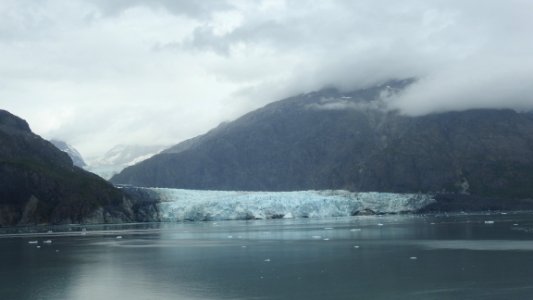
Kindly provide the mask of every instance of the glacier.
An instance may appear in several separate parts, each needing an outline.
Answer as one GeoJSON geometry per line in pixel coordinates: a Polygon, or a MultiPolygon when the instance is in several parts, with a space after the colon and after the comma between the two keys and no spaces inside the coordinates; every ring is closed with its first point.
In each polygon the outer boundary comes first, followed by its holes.
{"type": "Polygon", "coordinates": [[[341,190],[274,192],[224,191],[194,190],[159,188],[139,188],[146,191],[159,202],[158,207],[161,221],[202,221],[295,218],[338,217],[351,216],[358,212],[369,211],[386,214],[391,213],[414,212],[434,202],[432,195],[367,192],[353,192],[341,190]]]}

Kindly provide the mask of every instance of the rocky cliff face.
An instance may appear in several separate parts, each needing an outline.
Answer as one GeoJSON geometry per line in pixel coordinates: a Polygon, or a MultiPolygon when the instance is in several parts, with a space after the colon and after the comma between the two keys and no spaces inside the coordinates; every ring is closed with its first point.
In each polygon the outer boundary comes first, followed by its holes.
{"type": "Polygon", "coordinates": [[[533,198],[533,117],[529,114],[506,110],[475,110],[410,117],[383,109],[382,94],[399,91],[410,82],[400,81],[350,93],[342,93],[333,89],[301,95],[276,102],[244,116],[233,122],[224,124],[204,135],[179,144],[150,159],[129,168],[112,178],[112,182],[152,187],[233,190],[278,190],[345,189],[359,191],[447,193],[509,198],[533,198]]]}
{"type": "Polygon", "coordinates": [[[32,133],[26,122],[4,110],[0,110],[0,226],[54,223],[107,223],[131,221],[137,220],[137,209],[144,209],[143,204],[124,196],[122,192],[104,180],[75,166],[69,156],[55,147],[49,142],[32,133]]]}

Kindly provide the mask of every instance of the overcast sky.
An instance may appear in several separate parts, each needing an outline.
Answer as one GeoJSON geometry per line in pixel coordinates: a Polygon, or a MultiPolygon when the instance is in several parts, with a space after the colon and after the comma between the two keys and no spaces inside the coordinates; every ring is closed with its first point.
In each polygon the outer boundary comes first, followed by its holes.
{"type": "Polygon", "coordinates": [[[263,1],[183,0],[0,0],[0,107],[27,119],[34,131],[46,138],[60,138],[74,145],[86,157],[104,152],[116,144],[173,144],[202,133],[219,124],[265,104],[294,94],[316,90],[328,85],[350,90],[390,80],[415,77],[420,80],[399,97],[392,99],[390,105],[407,114],[415,115],[451,110],[486,107],[533,109],[533,0],[441,0],[388,0],[330,1],[282,0],[263,1]]]}

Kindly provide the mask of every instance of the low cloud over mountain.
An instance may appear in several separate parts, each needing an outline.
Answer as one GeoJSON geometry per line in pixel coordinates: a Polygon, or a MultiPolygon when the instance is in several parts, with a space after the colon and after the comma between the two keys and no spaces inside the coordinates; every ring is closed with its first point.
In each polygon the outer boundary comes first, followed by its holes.
{"type": "Polygon", "coordinates": [[[28,119],[36,132],[46,137],[57,137],[70,142],[87,156],[99,155],[116,143],[133,144],[149,140],[154,144],[170,144],[195,136],[224,121],[234,119],[273,100],[330,86],[346,91],[373,86],[394,79],[417,78],[417,82],[404,92],[389,99],[388,106],[408,115],[422,115],[430,113],[478,108],[510,108],[524,111],[533,108],[533,87],[529,82],[533,75],[532,2],[525,0],[498,1],[412,0],[398,2],[381,0],[349,1],[300,1],[286,0],[254,1],[171,1],[74,0],[70,1],[3,1],[0,5],[0,98],[3,107],[28,119]]]}

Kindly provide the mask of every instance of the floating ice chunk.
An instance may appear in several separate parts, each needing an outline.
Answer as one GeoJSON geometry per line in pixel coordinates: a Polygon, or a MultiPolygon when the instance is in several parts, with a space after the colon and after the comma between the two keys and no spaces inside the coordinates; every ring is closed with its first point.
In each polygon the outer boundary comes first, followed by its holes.
{"type": "Polygon", "coordinates": [[[361,247],[358,245],[354,245],[353,248],[358,249],[361,247]]]}
{"type": "Polygon", "coordinates": [[[329,241],[331,239],[327,238],[322,239],[325,241],[329,241]]]}
{"type": "Polygon", "coordinates": [[[38,241],[36,240],[31,240],[33,241],[28,241],[28,244],[38,244],[38,241]]]}
{"type": "Polygon", "coordinates": [[[517,223],[513,224],[513,226],[520,226],[518,225],[520,224],[517,223]]]}
{"type": "Polygon", "coordinates": [[[362,230],[359,228],[353,228],[349,230],[352,232],[357,232],[362,230]]]}
{"type": "Polygon", "coordinates": [[[241,248],[247,248],[247,246],[246,245],[242,245],[241,248]]]}
{"type": "Polygon", "coordinates": [[[377,226],[383,226],[385,224],[379,223],[378,222],[377,226]]]}
{"type": "Polygon", "coordinates": [[[493,224],[496,222],[492,220],[487,220],[483,222],[485,223],[483,224],[493,224]]]}
{"type": "Polygon", "coordinates": [[[116,239],[122,239],[122,236],[118,235],[117,237],[116,235],[116,239]]]}
{"type": "Polygon", "coordinates": [[[38,245],[38,246],[35,247],[38,249],[40,249],[42,247],[38,245]]]}
{"type": "Polygon", "coordinates": [[[289,212],[289,213],[286,214],[282,217],[285,219],[290,219],[294,218],[293,214],[289,212]]]}
{"type": "Polygon", "coordinates": [[[408,259],[413,260],[417,260],[417,257],[416,256],[412,256],[408,259]]]}
{"type": "Polygon", "coordinates": [[[46,240],[42,242],[45,244],[51,244],[52,242],[52,240],[46,240]]]}
{"type": "Polygon", "coordinates": [[[227,237],[228,239],[232,239],[234,237],[232,235],[228,235],[227,237]]]}
{"type": "Polygon", "coordinates": [[[272,259],[268,258],[263,261],[265,262],[270,262],[271,260],[272,259]]]}
{"type": "Polygon", "coordinates": [[[332,230],[335,228],[329,227],[325,227],[324,230],[332,230]]]}
{"type": "Polygon", "coordinates": [[[315,235],[311,237],[314,239],[321,239],[322,237],[318,235],[315,235]]]}
{"type": "Polygon", "coordinates": [[[56,253],[61,251],[59,250],[55,250],[56,253]]]}
{"type": "Polygon", "coordinates": [[[47,233],[49,234],[54,232],[52,230],[48,230],[47,233]]]}

